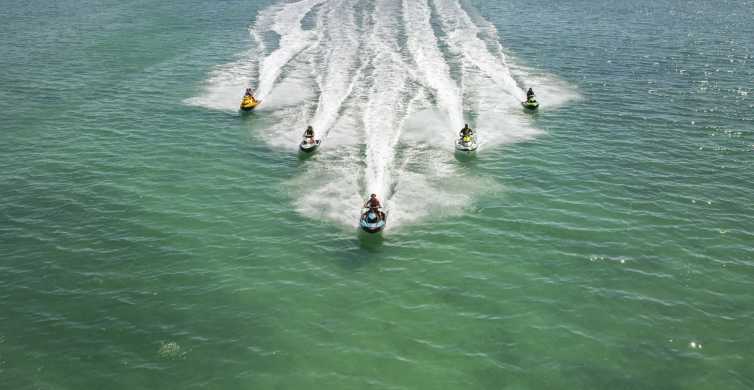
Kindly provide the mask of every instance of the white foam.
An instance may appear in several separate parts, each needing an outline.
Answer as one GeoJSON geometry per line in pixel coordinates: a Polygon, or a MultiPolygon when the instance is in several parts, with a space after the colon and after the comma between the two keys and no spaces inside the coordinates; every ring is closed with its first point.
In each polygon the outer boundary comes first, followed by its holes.
{"type": "Polygon", "coordinates": [[[301,105],[308,100],[315,98],[310,79],[306,78],[292,76],[294,77],[288,77],[275,86],[257,110],[260,111],[274,111],[289,106],[301,105]]]}
{"type": "Polygon", "coordinates": [[[537,98],[542,104],[542,110],[551,110],[565,105],[568,103],[581,99],[581,96],[575,87],[552,75],[523,66],[514,64],[510,68],[513,76],[528,88],[532,88],[536,92],[537,98]]]}
{"type": "Polygon", "coordinates": [[[509,65],[497,37],[497,32],[493,25],[477,15],[471,14],[465,10],[457,0],[436,0],[435,4],[448,45],[461,57],[462,81],[466,109],[476,112],[478,116],[475,124],[480,138],[481,148],[529,139],[541,133],[533,124],[529,117],[523,113],[520,104],[525,98],[524,88],[533,86],[543,107],[556,107],[579,96],[574,89],[553,77],[534,76],[523,67],[509,65]]]}
{"type": "Polygon", "coordinates": [[[439,47],[437,39],[430,23],[431,12],[428,1],[418,0],[403,0],[404,17],[406,26],[408,47],[418,68],[418,72],[422,77],[424,84],[432,89],[437,98],[439,107],[447,116],[446,122],[443,127],[447,129],[452,129],[453,133],[463,125],[463,118],[460,91],[455,81],[451,79],[450,68],[439,47]]]}
{"type": "Polygon", "coordinates": [[[405,70],[407,66],[401,55],[396,32],[400,26],[394,24],[401,19],[396,15],[400,10],[390,6],[394,3],[386,0],[376,0],[375,5],[375,20],[372,33],[368,45],[368,51],[373,70],[371,75],[373,82],[370,88],[369,97],[363,117],[366,139],[366,193],[375,193],[384,198],[386,207],[390,207],[388,190],[391,183],[389,168],[393,162],[395,147],[400,135],[400,113],[407,89],[408,78],[405,70]]]}
{"type": "Polygon", "coordinates": [[[256,67],[254,62],[250,60],[248,55],[247,55],[235,62],[223,65],[212,71],[208,80],[205,84],[201,95],[185,100],[184,103],[190,105],[199,106],[211,109],[223,111],[234,111],[238,110],[244,89],[248,86],[253,78],[256,67]]]}
{"type": "Polygon", "coordinates": [[[292,180],[289,184],[294,201],[294,205],[300,213],[314,219],[334,221],[345,226],[356,226],[359,218],[360,206],[364,201],[363,194],[359,191],[360,181],[364,174],[361,164],[363,157],[356,148],[333,150],[320,150],[318,155],[306,162],[307,166],[305,173],[292,180]]]}
{"type": "Polygon", "coordinates": [[[480,36],[483,32],[473,21],[471,17],[456,0],[439,0],[435,2],[444,29],[449,38],[451,45],[459,50],[463,57],[465,65],[465,72],[470,72],[470,66],[476,67],[476,71],[480,72],[494,83],[499,93],[497,100],[499,104],[505,104],[516,105],[526,97],[524,93],[513,78],[506,64],[504,54],[500,53],[494,53],[489,50],[488,43],[482,40],[480,36]]]}
{"type": "Polygon", "coordinates": [[[279,77],[284,66],[299,53],[313,43],[316,37],[316,33],[302,29],[301,20],[316,6],[320,4],[325,0],[302,0],[302,1],[286,4],[275,14],[274,21],[270,30],[276,33],[280,36],[278,47],[262,61],[260,68],[259,84],[257,92],[259,98],[264,100],[279,77]]]}
{"type": "Polygon", "coordinates": [[[543,106],[555,107],[577,97],[575,90],[556,78],[528,68],[509,64],[497,39],[497,32],[491,24],[464,9],[457,0],[312,0],[303,0],[270,7],[260,13],[256,25],[250,29],[255,47],[236,62],[218,67],[210,76],[205,93],[187,102],[215,109],[237,109],[240,91],[248,85],[258,85],[258,96],[264,100],[253,122],[253,133],[272,147],[295,152],[304,127],[310,123],[324,141],[318,152],[300,165],[302,173],[288,183],[295,208],[303,215],[348,226],[356,226],[361,206],[368,193],[377,193],[389,211],[388,230],[433,216],[444,217],[464,212],[480,193],[501,188],[494,181],[461,173],[453,152],[453,142],[464,121],[464,110],[471,112],[481,144],[480,153],[486,148],[527,139],[542,133],[519,105],[524,98],[523,85],[534,87],[543,106]],[[431,24],[432,4],[435,8],[444,36],[437,36],[431,24]],[[315,17],[314,29],[304,30],[300,23],[308,14],[315,17]],[[279,35],[279,44],[268,47],[264,39],[272,32],[279,35]],[[440,48],[446,44],[449,55],[440,48]]]}
{"type": "Polygon", "coordinates": [[[311,43],[313,34],[302,30],[301,21],[305,15],[325,0],[305,0],[297,2],[272,6],[260,12],[256,19],[256,23],[250,30],[252,41],[252,48],[240,56],[238,60],[218,67],[212,71],[201,95],[187,100],[183,103],[217,110],[230,111],[238,110],[243,91],[254,84],[259,86],[256,92],[258,98],[266,99],[284,66],[311,43]],[[278,48],[265,57],[266,47],[263,37],[268,32],[275,32],[281,36],[278,48]],[[260,58],[264,58],[260,63],[260,58]]]}
{"type": "Polygon", "coordinates": [[[322,27],[320,35],[320,41],[327,39],[327,44],[323,44],[322,50],[325,61],[317,67],[316,76],[320,93],[317,109],[311,123],[314,129],[325,138],[336,121],[340,110],[347,97],[351,94],[356,82],[355,75],[361,72],[351,73],[356,66],[358,59],[359,42],[361,37],[356,26],[353,3],[348,1],[339,1],[330,8],[326,15],[326,20],[322,20],[322,27]]]}

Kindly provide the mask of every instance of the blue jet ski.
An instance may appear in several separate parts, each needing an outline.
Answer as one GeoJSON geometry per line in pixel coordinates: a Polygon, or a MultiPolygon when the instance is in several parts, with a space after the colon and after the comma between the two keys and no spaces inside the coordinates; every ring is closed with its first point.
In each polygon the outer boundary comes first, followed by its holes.
{"type": "Polygon", "coordinates": [[[368,233],[375,233],[379,232],[383,230],[386,224],[386,216],[384,212],[380,211],[373,211],[368,209],[361,215],[360,222],[360,228],[368,233]]]}

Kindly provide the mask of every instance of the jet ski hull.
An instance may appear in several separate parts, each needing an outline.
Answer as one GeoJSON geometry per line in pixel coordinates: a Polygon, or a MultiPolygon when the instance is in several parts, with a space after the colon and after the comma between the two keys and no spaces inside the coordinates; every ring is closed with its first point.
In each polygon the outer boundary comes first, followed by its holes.
{"type": "Polygon", "coordinates": [[[360,228],[364,231],[368,233],[377,233],[383,230],[386,224],[386,218],[385,213],[381,212],[381,217],[378,221],[374,216],[373,213],[363,213],[360,220],[360,228]]]}
{"type": "Polygon", "coordinates": [[[475,151],[478,147],[478,145],[475,140],[471,140],[470,142],[463,142],[462,140],[458,140],[455,145],[456,150],[462,152],[471,152],[475,151]]]}
{"type": "Polygon", "coordinates": [[[313,143],[308,143],[304,141],[303,140],[300,144],[300,151],[306,153],[311,153],[315,151],[320,145],[321,144],[321,140],[317,140],[313,143]]]}
{"type": "Polygon", "coordinates": [[[525,101],[521,103],[523,107],[529,110],[537,110],[539,106],[539,103],[537,102],[529,102],[525,101]]]}
{"type": "Polygon", "coordinates": [[[242,102],[239,108],[243,111],[250,111],[256,108],[261,102],[261,101],[254,100],[250,102],[242,102]]]}

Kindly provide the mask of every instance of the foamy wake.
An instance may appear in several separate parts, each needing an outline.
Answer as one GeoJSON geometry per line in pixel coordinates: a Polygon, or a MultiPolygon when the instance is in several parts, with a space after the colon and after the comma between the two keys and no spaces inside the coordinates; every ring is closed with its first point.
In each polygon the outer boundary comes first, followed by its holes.
{"type": "Polygon", "coordinates": [[[551,109],[579,97],[573,88],[552,76],[520,66],[509,65],[494,26],[455,0],[304,0],[272,6],[260,13],[250,31],[254,46],[235,62],[218,67],[211,75],[202,94],[186,103],[222,110],[236,110],[241,90],[254,85],[263,102],[258,113],[260,120],[253,130],[273,147],[295,151],[305,126],[311,124],[324,142],[317,154],[302,165],[302,174],[290,182],[296,208],[307,217],[335,221],[352,227],[358,223],[359,207],[369,193],[377,193],[389,211],[390,228],[432,216],[442,217],[460,213],[481,193],[497,187],[489,180],[463,175],[453,154],[453,141],[465,121],[477,129],[481,144],[480,151],[494,146],[528,139],[542,133],[520,109],[525,87],[534,87],[541,102],[551,109]]]}

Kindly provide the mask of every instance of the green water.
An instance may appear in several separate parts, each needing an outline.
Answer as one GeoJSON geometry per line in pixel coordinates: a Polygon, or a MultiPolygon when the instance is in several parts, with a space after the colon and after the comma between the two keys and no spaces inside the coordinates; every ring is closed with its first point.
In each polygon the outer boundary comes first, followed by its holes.
{"type": "MultiPolygon", "coordinates": [[[[375,40],[375,63],[365,55],[341,69],[316,65],[351,35],[324,34],[315,48],[294,53],[275,78],[259,111],[243,117],[235,111],[241,90],[227,99],[216,94],[228,85],[261,85],[267,68],[253,56],[268,56],[287,43],[271,32],[261,37],[266,46],[258,49],[248,31],[264,31],[254,21],[278,8],[257,0],[215,2],[65,1],[44,4],[37,0],[0,7],[0,389],[753,389],[754,185],[754,4],[748,1],[577,2],[473,1],[462,6],[501,43],[508,58],[503,67],[521,85],[542,85],[539,114],[526,114],[511,97],[499,125],[491,124],[497,109],[474,81],[447,29],[451,0],[430,0],[431,21],[451,79],[463,86],[463,114],[487,140],[472,159],[455,157],[449,133],[411,138],[438,118],[412,113],[443,101],[441,94],[389,106],[404,130],[386,144],[368,120],[388,120],[378,106],[384,90],[421,96],[419,84],[448,82],[421,75],[418,56],[411,50],[412,28],[395,22],[398,51],[408,65],[398,69],[379,49],[393,41],[377,33],[375,40]],[[301,126],[334,100],[304,77],[312,68],[332,72],[354,81],[318,154],[303,160],[295,152],[301,126]],[[358,205],[372,188],[381,188],[392,213],[381,237],[357,233],[358,205]],[[379,79],[382,63],[392,78],[407,74],[412,82],[379,79]]],[[[354,14],[354,42],[361,45],[382,16],[400,20],[400,1],[343,1],[341,15],[354,14]]],[[[316,19],[332,4],[312,5],[302,20],[305,33],[339,27],[316,19]]]]}

